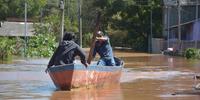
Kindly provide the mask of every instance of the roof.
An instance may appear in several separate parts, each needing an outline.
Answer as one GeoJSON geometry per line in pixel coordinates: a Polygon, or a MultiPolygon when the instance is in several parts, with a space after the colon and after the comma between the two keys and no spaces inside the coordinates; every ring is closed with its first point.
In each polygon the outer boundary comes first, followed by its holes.
{"type": "MultiPolygon", "coordinates": [[[[4,22],[2,23],[1,21],[0,30],[0,36],[25,36],[25,23],[23,22],[4,22]]],[[[33,23],[29,22],[27,24],[27,36],[33,36],[34,32],[33,25],[33,23]]]]}
{"type": "MultiPolygon", "coordinates": [[[[8,17],[7,16],[6,21],[11,22],[24,22],[26,20],[24,18],[20,18],[12,17],[8,17]]],[[[33,19],[29,18],[27,18],[27,22],[33,22],[33,19]]]]}

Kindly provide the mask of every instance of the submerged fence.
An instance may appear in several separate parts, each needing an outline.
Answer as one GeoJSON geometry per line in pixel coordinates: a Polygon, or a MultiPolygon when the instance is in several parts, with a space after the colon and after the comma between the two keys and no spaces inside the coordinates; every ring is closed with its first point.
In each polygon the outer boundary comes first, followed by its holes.
{"type": "Polygon", "coordinates": [[[166,40],[157,38],[153,38],[152,41],[152,53],[160,53],[164,50],[167,50],[167,48],[172,48],[176,51],[181,54],[188,48],[200,48],[200,41],[191,40],[193,41],[185,40],[180,40],[182,41],[176,40],[168,40],[170,41],[166,40]]]}

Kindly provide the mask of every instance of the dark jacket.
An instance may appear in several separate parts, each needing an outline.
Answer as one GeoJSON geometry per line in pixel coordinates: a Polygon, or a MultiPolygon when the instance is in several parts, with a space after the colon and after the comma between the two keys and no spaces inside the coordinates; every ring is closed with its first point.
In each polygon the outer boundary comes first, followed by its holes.
{"type": "Polygon", "coordinates": [[[50,67],[54,65],[61,65],[73,63],[74,59],[75,61],[75,56],[79,56],[81,60],[81,61],[84,65],[86,62],[86,56],[85,54],[77,44],[73,41],[64,41],[60,43],[60,44],[54,53],[52,57],[49,62],[48,67],[50,67]]]}

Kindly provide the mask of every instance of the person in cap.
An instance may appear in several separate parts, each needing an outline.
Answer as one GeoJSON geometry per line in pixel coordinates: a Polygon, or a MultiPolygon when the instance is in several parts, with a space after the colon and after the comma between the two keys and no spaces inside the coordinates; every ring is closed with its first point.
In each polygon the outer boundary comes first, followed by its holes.
{"type": "Polygon", "coordinates": [[[104,34],[102,31],[98,31],[97,33],[95,45],[93,53],[93,59],[96,55],[96,53],[98,53],[100,57],[100,59],[97,63],[97,65],[108,66],[115,66],[114,55],[113,57],[113,52],[112,48],[110,44],[109,37],[105,35],[104,34]]]}
{"type": "MultiPolygon", "coordinates": [[[[63,38],[63,39],[62,43],[61,41],[58,47],[51,58],[48,64],[47,69],[53,66],[61,65],[70,64],[74,63],[75,57],[78,56],[80,57],[81,63],[87,67],[86,56],[86,55],[82,49],[81,49],[79,45],[74,42],[74,37],[75,39],[74,33],[70,32],[65,32],[65,34],[63,38]]],[[[48,71],[46,70],[45,70],[46,72],[48,71]]]]}

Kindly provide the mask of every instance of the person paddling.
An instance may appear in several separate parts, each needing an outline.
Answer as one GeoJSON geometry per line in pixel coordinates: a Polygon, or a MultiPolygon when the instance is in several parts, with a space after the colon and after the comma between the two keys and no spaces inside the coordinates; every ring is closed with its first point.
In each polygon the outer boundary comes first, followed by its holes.
{"type": "MultiPolygon", "coordinates": [[[[96,36],[96,40],[94,50],[92,55],[94,59],[96,55],[97,52],[99,54],[100,58],[100,59],[97,63],[97,65],[108,66],[115,66],[115,60],[114,62],[113,52],[112,48],[110,44],[109,37],[105,35],[104,34],[102,31],[99,31],[95,34],[97,34],[96,36]]],[[[88,63],[90,64],[89,61],[88,63]]]]}

